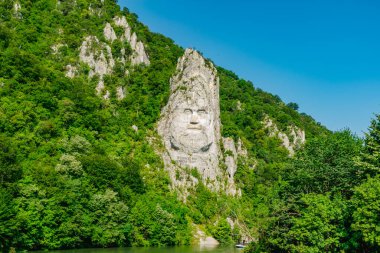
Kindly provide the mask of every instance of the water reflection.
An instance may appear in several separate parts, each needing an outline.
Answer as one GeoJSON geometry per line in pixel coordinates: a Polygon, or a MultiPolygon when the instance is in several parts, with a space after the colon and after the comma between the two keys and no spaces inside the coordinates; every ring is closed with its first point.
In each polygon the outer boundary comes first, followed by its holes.
{"type": "Polygon", "coordinates": [[[162,247],[156,248],[152,247],[146,248],[118,248],[96,249],[84,249],[66,250],[62,250],[52,251],[55,253],[194,253],[198,252],[217,253],[241,253],[244,251],[231,246],[227,247],[199,246],[184,246],[180,247],[162,247]]]}

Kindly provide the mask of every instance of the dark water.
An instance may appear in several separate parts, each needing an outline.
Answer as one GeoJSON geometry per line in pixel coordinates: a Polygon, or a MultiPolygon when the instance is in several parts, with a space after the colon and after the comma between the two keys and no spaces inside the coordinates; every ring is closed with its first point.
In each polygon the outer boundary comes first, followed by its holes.
{"type": "Polygon", "coordinates": [[[54,251],[52,252],[56,253],[195,253],[199,252],[216,253],[243,253],[243,249],[238,249],[232,246],[226,247],[211,247],[189,246],[182,246],[180,247],[164,247],[156,248],[152,247],[148,248],[119,248],[97,249],[85,249],[54,251]]]}

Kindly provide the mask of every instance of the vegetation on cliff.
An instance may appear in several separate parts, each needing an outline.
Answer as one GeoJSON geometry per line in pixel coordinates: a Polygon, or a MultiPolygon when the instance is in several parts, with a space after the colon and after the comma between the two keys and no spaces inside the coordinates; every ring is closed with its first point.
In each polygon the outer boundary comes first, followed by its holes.
{"type": "MultiPolygon", "coordinates": [[[[360,140],[347,131],[332,133],[316,122],[308,115],[297,112],[298,106],[283,103],[280,98],[256,88],[251,82],[240,79],[232,72],[219,67],[222,133],[224,137],[240,138],[248,154],[247,158],[239,161],[236,179],[242,191],[242,198],[233,198],[221,193],[211,192],[200,183],[184,204],[169,187],[169,179],[157,150],[156,124],[169,95],[169,79],[174,74],[177,60],[185,51],[163,35],[153,33],[126,9],[121,10],[115,1],[57,0],[0,0],[0,248],[6,253],[11,246],[21,250],[124,246],[181,245],[191,243],[194,226],[204,226],[207,232],[222,242],[228,243],[238,239],[238,234],[249,233],[260,241],[251,250],[309,252],[349,250],[372,252],[380,245],[379,224],[379,178],[380,116],[373,120],[363,146],[360,140]],[[144,44],[150,61],[150,66],[122,66],[117,64],[113,73],[103,78],[108,87],[125,86],[126,97],[120,101],[113,92],[108,100],[95,95],[98,78],[88,78],[89,66],[78,61],[79,47],[86,36],[92,35],[104,42],[103,26],[115,17],[125,15],[132,29],[144,44]],[[303,129],[307,137],[307,144],[292,158],[277,136],[273,136],[263,122],[269,116],[281,131],[286,133],[291,125],[303,129]],[[66,76],[67,65],[77,66],[77,74],[73,79],[66,76]],[[226,221],[227,216],[245,223],[232,229],[226,221]],[[130,69],[126,76],[124,68],[130,69]]],[[[115,56],[122,46],[117,42],[110,44],[115,56]]]]}

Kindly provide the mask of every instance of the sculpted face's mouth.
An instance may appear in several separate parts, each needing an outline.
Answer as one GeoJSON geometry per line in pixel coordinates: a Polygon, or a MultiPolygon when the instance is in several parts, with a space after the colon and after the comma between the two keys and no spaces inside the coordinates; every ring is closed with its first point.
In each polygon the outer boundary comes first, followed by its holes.
{"type": "Polygon", "coordinates": [[[196,124],[198,125],[190,124],[186,127],[189,129],[196,130],[202,130],[202,129],[201,125],[196,124]]]}

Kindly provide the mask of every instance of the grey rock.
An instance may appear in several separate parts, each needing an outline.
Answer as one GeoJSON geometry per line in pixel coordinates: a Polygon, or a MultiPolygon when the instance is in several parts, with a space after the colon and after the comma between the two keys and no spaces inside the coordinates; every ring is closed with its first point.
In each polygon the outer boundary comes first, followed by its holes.
{"type": "Polygon", "coordinates": [[[113,73],[111,72],[115,64],[112,54],[111,49],[107,44],[100,42],[96,36],[88,36],[82,43],[80,50],[80,54],[79,56],[81,61],[88,64],[90,68],[89,77],[93,77],[94,75],[98,75],[102,79],[104,75],[113,73]]]}
{"type": "Polygon", "coordinates": [[[132,51],[132,55],[130,56],[130,60],[132,64],[132,65],[136,65],[141,64],[149,65],[150,63],[149,59],[145,51],[145,47],[143,43],[140,40],[139,42],[136,33],[132,32],[132,31],[124,15],[123,17],[115,17],[114,20],[114,24],[119,27],[121,27],[124,29],[124,33],[119,40],[124,41],[128,41],[131,47],[132,51]]]}
{"type": "Polygon", "coordinates": [[[202,248],[207,248],[211,249],[216,247],[220,244],[214,237],[208,236],[206,234],[200,227],[196,227],[196,231],[194,237],[196,244],[197,244],[202,248]]]}
{"type": "Polygon", "coordinates": [[[248,153],[243,144],[240,138],[238,140],[237,147],[237,151],[238,155],[245,157],[249,156],[248,155],[248,153]]]}
{"type": "Polygon", "coordinates": [[[142,42],[140,41],[138,41],[132,49],[133,49],[133,53],[131,57],[131,61],[132,65],[136,65],[141,64],[149,65],[150,63],[149,59],[145,51],[145,48],[142,42]]]}
{"type": "Polygon", "coordinates": [[[101,95],[101,94],[105,87],[104,82],[102,79],[100,79],[95,89],[96,89],[97,93],[97,95],[101,95]]]}
{"type": "Polygon", "coordinates": [[[120,87],[117,87],[116,91],[117,99],[120,100],[124,99],[126,95],[125,93],[125,89],[123,87],[119,86],[120,87]]]}
{"type": "Polygon", "coordinates": [[[66,66],[66,71],[65,76],[72,79],[73,78],[76,76],[77,72],[77,67],[73,66],[69,64],[69,65],[66,66]]]}
{"type": "Polygon", "coordinates": [[[110,92],[107,90],[104,95],[103,98],[103,99],[108,100],[109,100],[110,96],[110,92]]]}
{"type": "Polygon", "coordinates": [[[132,129],[136,132],[138,132],[139,129],[138,128],[136,125],[132,125],[132,129]]]}
{"type": "Polygon", "coordinates": [[[15,2],[17,3],[14,3],[13,10],[14,10],[14,14],[18,14],[20,12],[21,8],[21,6],[19,2],[15,2]]]}
{"type": "Polygon", "coordinates": [[[241,196],[241,190],[236,187],[234,179],[234,176],[237,170],[237,165],[238,153],[233,139],[229,137],[225,138],[222,138],[224,150],[225,150],[225,164],[227,168],[227,174],[228,178],[227,183],[226,193],[230,195],[236,196],[241,196]]]}
{"type": "Polygon", "coordinates": [[[55,55],[59,54],[59,50],[63,47],[67,47],[67,44],[64,44],[58,43],[56,44],[55,44],[51,46],[52,54],[55,55]]]}
{"type": "Polygon", "coordinates": [[[242,105],[240,101],[238,100],[236,105],[236,109],[239,111],[243,110],[242,109],[242,105]]]}
{"type": "Polygon", "coordinates": [[[288,130],[289,134],[288,135],[285,133],[280,131],[277,126],[269,116],[265,116],[263,123],[265,128],[269,130],[269,135],[272,137],[277,137],[282,141],[282,145],[288,150],[289,154],[289,156],[293,156],[295,152],[295,150],[305,143],[306,139],[305,132],[301,129],[296,126],[289,126],[287,130],[288,130]]]}
{"type": "Polygon", "coordinates": [[[22,19],[21,6],[21,4],[17,1],[16,1],[13,6],[13,14],[15,18],[22,19]]]}
{"type": "Polygon", "coordinates": [[[204,58],[196,51],[187,48],[183,57],[180,58],[177,65],[176,74],[172,77],[170,82],[171,88],[171,93],[168,104],[163,108],[158,126],[158,133],[163,139],[166,150],[163,155],[166,168],[169,172],[173,185],[175,189],[182,188],[185,192],[188,187],[195,186],[198,182],[197,178],[186,174],[186,168],[191,169],[196,169],[205,185],[212,190],[216,191],[221,189],[221,181],[223,174],[219,167],[219,159],[221,156],[219,145],[220,137],[219,81],[215,67],[210,63],[206,62],[204,58]]]}
{"type": "MultiPolygon", "coordinates": [[[[99,77],[99,81],[96,90],[97,95],[101,96],[105,87],[104,81],[104,76],[112,74],[115,65],[115,61],[118,61],[125,65],[127,61],[130,61],[132,65],[144,64],[149,66],[150,62],[145,50],[144,44],[138,40],[136,33],[132,33],[131,29],[125,17],[114,17],[113,22],[114,26],[121,27],[125,30],[123,34],[119,39],[117,36],[114,29],[110,23],[107,22],[103,30],[104,36],[108,42],[106,43],[98,41],[100,40],[95,36],[87,36],[82,43],[79,49],[79,59],[90,67],[89,78],[96,76],[99,77]],[[127,41],[130,43],[132,49],[132,53],[128,58],[125,54],[125,48],[121,48],[121,57],[114,59],[110,45],[110,44],[116,40],[127,41]]],[[[117,87],[116,90],[117,99],[121,100],[125,98],[125,91],[123,87],[117,87]]],[[[66,71],[66,76],[71,78],[75,76],[75,72],[71,71],[66,71]]],[[[59,51],[59,45],[55,45],[51,48],[55,54],[59,51]]],[[[110,98],[110,92],[108,91],[102,96],[105,100],[110,98]]],[[[125,69],[125,75],[129,75],[129,70],[125,69]]]]}
{"type": "Polygon", "coordinates": [[[115,32],[110,23],[106,23],[106,25],[103,31],[104,35],[107,40],[112,42],[117,39],[116,33],[115,32]]]}

